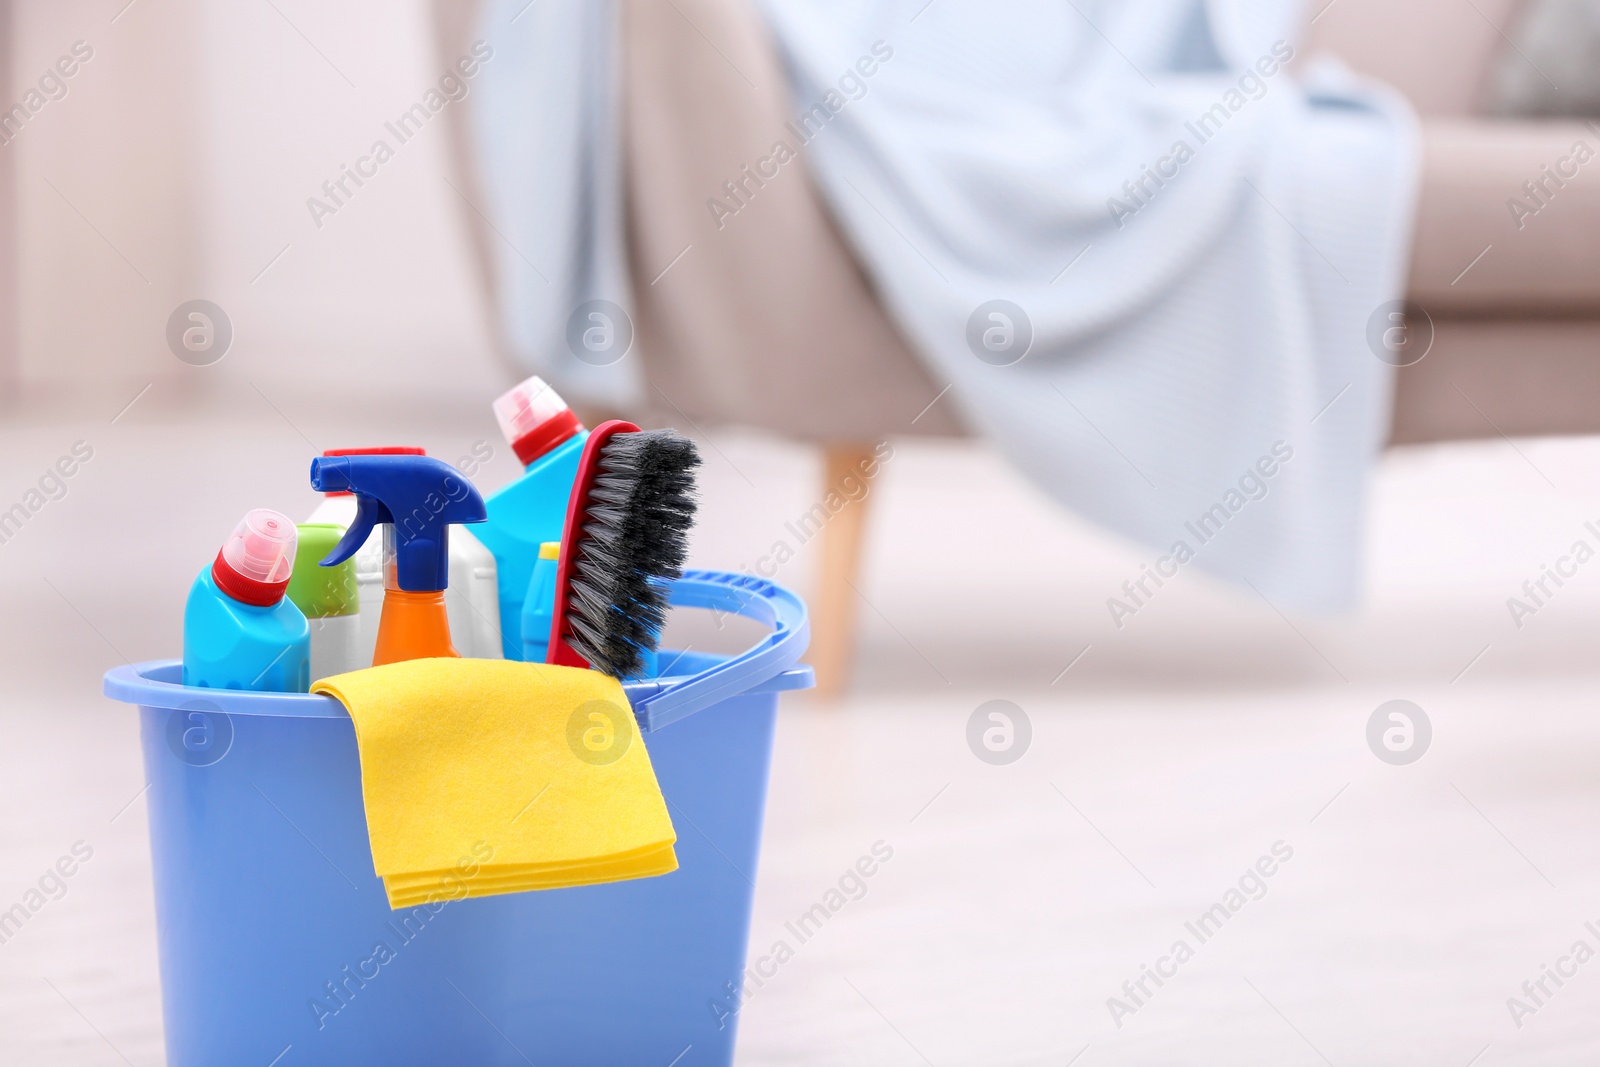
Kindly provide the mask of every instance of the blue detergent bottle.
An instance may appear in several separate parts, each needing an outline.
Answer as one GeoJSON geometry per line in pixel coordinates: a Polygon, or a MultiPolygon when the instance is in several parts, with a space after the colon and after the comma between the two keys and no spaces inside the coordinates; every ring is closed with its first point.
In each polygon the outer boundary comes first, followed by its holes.
{"type": "Polygon", "coordinates": [[[245,515],[210,566],[200,573],[190,590],[184,617],[183,683],[189,687],[305,693],[310,685],[310,630],[304,614],[284,595],[292,572],[298,533],[293,519],[270,509],[254,509],[245,515]]]}
{"type": "Polygon", "coordinates": [[[474,526],[473,534],[495,555],[503,653],[507,660],[524,659],[522,625],[524,602],[542,543],[560,540],[568,501],[588,431],[559,395],[536,375],[501,396],[492,405],[503,434],[526,469],[523,475],[486,497],[487,520],[474,526]]]}
{"type": "Polygon", "coordinates": [[[560,543],[552,541],[541,543],[523,606],[521,626],[524,662],[546,663],[553,615],[560,543]]]}

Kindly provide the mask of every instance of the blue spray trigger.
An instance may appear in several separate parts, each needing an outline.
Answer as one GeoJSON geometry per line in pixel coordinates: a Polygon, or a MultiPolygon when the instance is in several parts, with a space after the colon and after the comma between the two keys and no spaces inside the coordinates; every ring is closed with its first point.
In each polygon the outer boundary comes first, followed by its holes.
{"type": "Polygon", "coordinates": [[[381,522],[392,522],[392,518],[380,501],[370,496],[358,495],[356,519],[326,558],[319,562],[319,566],[335,566],[349,559],[364,544],[376,525],[381,522]]]}
{"type": "Polygon", "coordinates": [[[357,496],[357,518],[322,565],[334,565],[354,555],[379,522],[392,525],[397,588],[408,591],[438,591],[447,588],[449,524],[482,521],[487,517],[483,498],[467,479],[449,465],[428,456],[361,454],[313,458],[310,473],[311,487],[322,492],[349,492],[357,496]]]}

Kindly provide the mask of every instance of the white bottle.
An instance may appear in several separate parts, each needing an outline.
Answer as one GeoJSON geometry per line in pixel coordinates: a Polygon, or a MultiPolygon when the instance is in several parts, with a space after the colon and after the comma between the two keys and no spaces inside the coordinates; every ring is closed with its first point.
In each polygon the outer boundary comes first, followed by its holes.
{"type": "Polygon", "coordinates": [[[359,615],[308,618],[311,642],[310,660],[311,678],[314,681],[370,666],[372,658],[371,650],[363,650],[359,615]]]}
{"type": "MultiPolygon", "coordinates": [[[[503,659],[500,628],[495,556],[463,526],[457,525],[450,530],[448,575],[445,602],[452,644],[463,658],[503,659]]],[[[384,591],[382,539],[376,529],[354,556],[360,608],[359,641],[363,665],[370,665],[375,651],[384,591]]],[[[329,493],[316,508],[306,522],[334,523],[348,528],[356,519],[357,497],[347,493],[329,493]]],[[[324,455],[387,454],[424,454],[422,449],[408,448],[331,450],[324,455]]]]}
{"type": "Polygon", "coordinates": [[[446,607],[453,643],[464,658],[503,659],[499,614],[496,558],[471,532],[467,526],[457,524],[450,528],[449,562],[446,607]]]}

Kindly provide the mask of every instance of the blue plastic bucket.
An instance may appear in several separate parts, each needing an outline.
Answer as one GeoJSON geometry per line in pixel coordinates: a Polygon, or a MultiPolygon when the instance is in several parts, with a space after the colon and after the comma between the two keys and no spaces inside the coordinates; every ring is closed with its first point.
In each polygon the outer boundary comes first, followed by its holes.
{"type": "Polygon", "coordinates": [[[678,835],[679,870],[667,876],[615,884],[459,900],[392,913],[371,863],[353,725],[340,703],[322,695],[249,693],[183,687],[178,661],[118,667],[105,675],[105,695],[139,706],[149,809],[168,1064],[173,1067],[356,1065],[600,1067],[730,1065],[735,1021],[719,1008],[741,986],[778,692],[811,686],[811,670],[797,664],[808,638],[804,605],[795,594],[755,577],[699,571],[672,585],[672,604],[752,617],[773,627],[771,636],[736,658],[662,652],[666,676],[626,686],[678,835]]]}

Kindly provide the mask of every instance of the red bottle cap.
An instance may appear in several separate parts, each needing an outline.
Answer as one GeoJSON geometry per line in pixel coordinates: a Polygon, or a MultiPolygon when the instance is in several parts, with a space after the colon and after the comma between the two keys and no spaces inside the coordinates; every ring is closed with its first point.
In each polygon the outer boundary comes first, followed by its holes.
{"type": "Polygon", "coordinates": [[[271,607],[283,598],[292,573],[297,544],[298,532],[293,520],[278,512],[262,508],[249,511],[221,547],[212,567],[212,576],[219,590],[233,599],[256,606],[271,607]]]}
{"type": "Polygon", "coordinates": [[[536,375],[527,379],[495,400],[493,409],[503,434],[525,467],[583,430],[583,424],[554,389],[536,375]]]}

